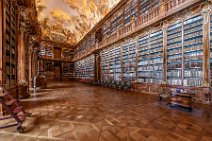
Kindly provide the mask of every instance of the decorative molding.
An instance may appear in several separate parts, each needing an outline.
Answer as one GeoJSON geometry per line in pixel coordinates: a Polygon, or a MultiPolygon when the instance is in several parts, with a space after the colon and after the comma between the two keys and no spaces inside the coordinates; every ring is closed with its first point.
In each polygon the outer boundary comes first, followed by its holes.
{"type": "Polygon", "coordinates": [[[204,21],[204,24],[208,24],[210,21],[209,22],[211,12],[212,10],[211,11],[211,6],[207,5],[205,5],[202,10],[201,13],[203,17],[204,21]]]}

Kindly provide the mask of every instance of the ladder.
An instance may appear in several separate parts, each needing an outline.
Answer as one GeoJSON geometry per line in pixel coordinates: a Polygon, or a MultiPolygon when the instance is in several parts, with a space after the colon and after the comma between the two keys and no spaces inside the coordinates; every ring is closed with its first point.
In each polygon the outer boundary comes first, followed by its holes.
{"type": "Polygon", "coordinates": [[[0,118],[0,120],[4,120],[6,119],[13,118],[15,119],[17,123],[15,123],[7,125],[0,126],[0,130],[1,128],[5,128],[13,126],[17,126],[17,130],[19,133],[23,133],[24,131],[24,127],[22,125],[23,123],[26,119],[26,117],[30,117],[31,115],[31,114],[25,111],[23,107],[24,106],[21,106],[17,100],[13,98],[9,91],[3,86],[1,84],[0,88],[0,92],[3,94],[0,97],[0,104],[2,104],[3,109],[10,115],[8,116],[4,116],[0,118]]]}

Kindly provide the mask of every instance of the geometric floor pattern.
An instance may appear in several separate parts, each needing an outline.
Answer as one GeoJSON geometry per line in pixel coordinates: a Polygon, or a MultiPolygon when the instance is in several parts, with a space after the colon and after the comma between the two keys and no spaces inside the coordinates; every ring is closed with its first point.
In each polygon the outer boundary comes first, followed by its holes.
{"type": "MultiPolygon", "coordinates": [[[[0,129],[0,141],[52,141],[56,140],[61,141],[212,141],[212,106],[195,103],[194,108],[202,112],[194,114],[188,112],[172,109],[157,105],[157,97],[153,95],[138,94],[124,91],[83,84],[76,82],[57,82],[49,84],[48,85],[47,89],[41,89],[36,91],[36,93],[32,93],[30,98],[21,100],[21,104],[24,105],[26,110],[32,113],[32,117],[30,117],[23,123],[26,128],[25,133],[20,134],[16,131],[16,127],[0,129]]],[[[4,120],[0,122],[1,125],[13,122],[13,120],[4,120]]]]}

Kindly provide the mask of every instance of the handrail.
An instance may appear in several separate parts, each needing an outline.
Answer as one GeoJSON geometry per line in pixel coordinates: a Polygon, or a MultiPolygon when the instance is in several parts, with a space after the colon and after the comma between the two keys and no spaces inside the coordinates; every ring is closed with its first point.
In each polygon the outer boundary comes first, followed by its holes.
{"type": "MultiPolygon", "coordinates": [[[[128,34],[143,26],[143,24],[147,23],[159,16],[164,14],[164,13],[168,12],[173,9],[189,0],[168,0],[161,3],[161,4],[156,7],[152,8],[149,13],[147,13],[140,15],[137,19],[133,20],[128,24],[122,27],[122,28],[115,31],[109,36],[103,40],[99,43],[99,48],[101,48],[110,44],[120,38],[127,34],[128,34]]],[[[79,56],[75,56],[74,55],[73,60],[77,60],[82,57],[87,56],[87,54],[90,54],[93,50],[91,49],[92,51],[89,51],[85,53],[84,54],[79,52],[79,54],[81,54],[79,58],[79,56]]],[[[92,46],[87,46],[85,50],[91,50],[87,48],[92,48],[92,46]]]]}

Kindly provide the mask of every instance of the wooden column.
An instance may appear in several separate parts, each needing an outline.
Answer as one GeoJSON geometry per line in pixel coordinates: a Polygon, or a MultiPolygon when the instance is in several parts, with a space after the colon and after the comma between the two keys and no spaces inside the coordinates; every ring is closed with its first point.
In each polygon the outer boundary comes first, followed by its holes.
{"type": "Polygon", "coordinates": [[[32,81],[32,64],[33,50],[33,43],[31,42],[29,42],[29,50],[28,51],[29,55],[28,60],[29,64],[28,62],[29,73],[29,77],[28,75],[29,79],[28,77],[29,83],[29,87],[31,88],[33,84],[32,81]]]}
{"type": "Polygon", "coordinates": [[[203,86],[208,87],[210,86],[210,75],[209,77],[210,73],[210,14],[211,10],[208,5],[207,7],[206,5],[205,9],[204,7],[202,13],[203,17],[203,21],[204,19],[203,24],[203,86]]]}
{"type": "Polygon", "coordinates": [[[163,55],[162,53],[163,57],[163,84],[167,84],[167,27],[168,27],[165,23],[162,28],[163,34],[163,55]]]}
{"type": "Polygon", "coordinates": [[[25,34],[23,30],[25,30],[22,27],[21,28],[18,33],[18,83],[25,82],[26,82],[26,66],[25,61],[26,57],[25,54],[26,56],[25,49],[25,37],[24,33],[25,34]]]}

